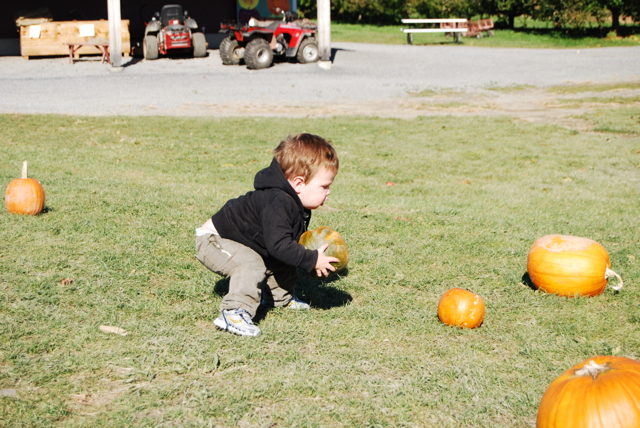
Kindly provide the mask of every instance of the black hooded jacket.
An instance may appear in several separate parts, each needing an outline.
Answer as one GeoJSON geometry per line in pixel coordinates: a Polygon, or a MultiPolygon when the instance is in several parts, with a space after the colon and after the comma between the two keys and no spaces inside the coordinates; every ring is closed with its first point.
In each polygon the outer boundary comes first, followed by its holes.
{"type": "Polygon", "coordinates": [[[298,241],[303,232],[307,229],[312,212],[304,208],[297,194],[285,177],[275,157],[270,166],[258,172],[255,177],[254,184],[255,191],[251,191],[244,195],[228,201],[217,213],[212,216],[212,221],[220,236],[240,243],[252,249],[262,256],[268,266],[274,262],[301,268],[308,272],[313,272],[317,259],[317,251],[305,249],[298,241]]]}

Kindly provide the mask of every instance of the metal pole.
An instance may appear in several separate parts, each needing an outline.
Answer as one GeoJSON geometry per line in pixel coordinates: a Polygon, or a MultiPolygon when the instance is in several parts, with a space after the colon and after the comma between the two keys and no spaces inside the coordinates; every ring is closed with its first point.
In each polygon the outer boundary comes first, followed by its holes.
{"type": "Polygon", "coordinates": [[[121,15],[120,0],[107,0],[108,2],[109,37],[109,47],[111,63],[113,67],[122,67],[122,42],[121,19],[121,15]]]}
{"type": "Polygon", "coordinates": [[[330,0],[317,0],[318,38],[320,58],[319,67],[327,69],[331,68],[331,13],[330,0]]]}

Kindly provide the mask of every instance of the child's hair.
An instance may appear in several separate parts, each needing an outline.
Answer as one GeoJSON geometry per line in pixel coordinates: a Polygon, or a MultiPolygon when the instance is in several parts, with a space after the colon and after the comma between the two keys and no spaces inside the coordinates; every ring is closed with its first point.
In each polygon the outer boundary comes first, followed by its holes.
{"type": "Polygon", "coordinates": [[[339,166],[338,156],[335,150],[329,142],[319,136],[306,133],[302,133],[295,136],[289,136],[279,144],[274,151],[274,155],[280,166],[285,176],[288,180],[298,176],[302,176],[306,182],[310,181],[320,169],[324,168],[330,172],[337,173],[339,166]]]}

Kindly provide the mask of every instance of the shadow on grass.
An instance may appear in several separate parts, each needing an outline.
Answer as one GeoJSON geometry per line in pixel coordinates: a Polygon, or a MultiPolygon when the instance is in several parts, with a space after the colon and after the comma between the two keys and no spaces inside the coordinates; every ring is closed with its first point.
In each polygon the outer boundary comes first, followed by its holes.
{"type": "MultiPolygon", "coordinates": [[[[605,26],[598,28],[579,28],[569,29],[547,28],[513,28],[514,33],[520,33],[530,35],[544,36],[557,39],[581,39],[586,37],[599,38],[605,38],[613,29],[609,26],[605,26]]],[[[640,34],[640,25],[621,25],[619,31],[619,36],[623,37],[627,37],[640,34]]],[[[497,26],[496,26],[496,28],[502,28],[497,26]]]]}
{"type": "Polygon", "coordinates": [[[41,215],[49,213],[54,211],[54,208],[50,206],[46,205],[45,205],[40,213],[37,214],[40,215],[41,215]]]}
{"type": "Polygon", "coordinates": [[[307,301],[313,309],[318,309],[327,310],[336,307],[344,306],[353,300],[352,296],[348,293],[333,286],[330,284],[339,282],[342,278],[348,276],[348,268],[346,268],[338,274],[322,279],[310,276],[305,273],[301,273],[298,285],[296,289],[296,293],[303,301],[307,301]]]}
{"type": "MultiPolygon", "coordinates": [[[[312,309],[316,309],[327,310],[336,307],[344,306],[354,299],[350,294],[331,285],[332,283],[336,283],[344,277],[348,275],[348,267],[339,273],[328,278],[319,279],[312,277],[301,271],[299,273],[298,283],[295,294],[302,300],[309,303],[312,309]]],[[[229,278],[223,278],[216,282],[214,286],[213,292],[223,298],[229,291],[229,278]]],[[[270,308],[261,305],[253,321],[257,323],[263,319],[270,308]]]]}
{"type": "Polygon", "coordinates": [[[534,291],[537,291],[538,289],[533,283],[528,272],[525,272],[522,277],[522,282],[534,291]]]}

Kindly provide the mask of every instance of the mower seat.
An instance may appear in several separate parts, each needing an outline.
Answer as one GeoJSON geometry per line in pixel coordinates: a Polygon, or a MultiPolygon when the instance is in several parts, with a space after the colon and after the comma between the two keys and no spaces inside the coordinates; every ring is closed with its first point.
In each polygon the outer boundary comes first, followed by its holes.
{"type": "Polygon", "coordinates": [[[181,24],[184,18],[182,6],[174,4],[172,5],[166,5],[162,7],[160,20],[163,26],[164,27],[168,26],[170,21],[177,19],[181,24]]]}

